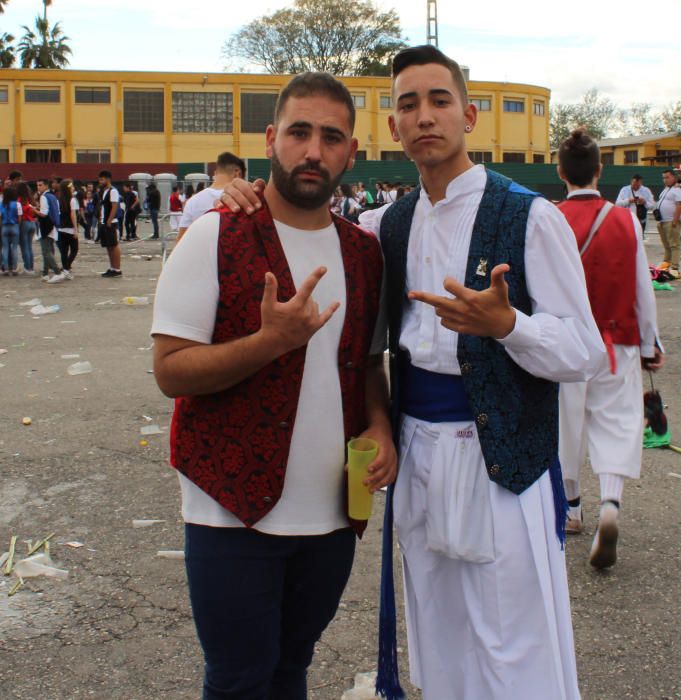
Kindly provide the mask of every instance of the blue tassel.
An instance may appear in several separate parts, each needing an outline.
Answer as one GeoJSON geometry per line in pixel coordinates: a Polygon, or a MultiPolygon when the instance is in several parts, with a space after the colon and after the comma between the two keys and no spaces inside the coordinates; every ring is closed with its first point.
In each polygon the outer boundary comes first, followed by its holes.
{"type": "Polygon", "coordinates": [[[399,681],[399,674],[397,654],[396,614],[393,567],[393,496],[394,484],[390,484],[387,491],[383,527],[380,597],[378,670],[376,682],[376,694],[388,700],[402,700],[406,697],[399,681]]]}
{"type": "Polygon", "coordinates": [[[557,456],[552,463],[549,470],[553,494],[556,523],[555,522],[556,533],[561,543],[561,548],[564,549],[566,538],[566,520],[569,506],[565,492],[560,462],[557,456]]]}

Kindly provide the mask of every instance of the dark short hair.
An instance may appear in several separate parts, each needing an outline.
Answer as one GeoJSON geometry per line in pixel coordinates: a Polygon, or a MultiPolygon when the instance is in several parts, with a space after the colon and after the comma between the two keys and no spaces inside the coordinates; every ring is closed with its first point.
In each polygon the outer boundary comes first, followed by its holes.
{"type": "Polygon", "coordinates": [[[107,170],[101,170],[98,175],[98,177],[112,179],[112,175],[111,171],[107,170]]]}
{"type": "Polygon", "coordinates": [[[641,180],[644,178],[639,174],[634,174],[631,179],[634,180],[641,180]]]}
{"type": "Polygon", "coordinates": [[[594,177],[598,174],[600,167],[600,150],[597,144],[582,127],[573,131],[568,138],[561,143],[558,153],[558,162],[563,175],[571,185],[583,187],[591,183],[594,177]]]}
{"type": "Polygon", "coordinates": [[[216,160],[216,168],[221,171],[232,170],[239,168],[244,179],[246,175],[246,168],[245,161],[234,154],[230,152],[224,152],[219,154],[216,160]]]}
{"type": "Polygon", "coordinates": [[[50,181],[46,178],[41,178],[37,179],[36,183],[41,183],[47,187],[49,187],[50,181]]]}
{"type": "Polygon", "coordinates": [[[11,180],[22,179],[23,175],[21,171],[17,170],[13,170],[9,172],[8,177],[11,180]]]}
{"type": "Polygon", "coordinates": [[[671,168],[667,168],[662,171],[662,174],[668,173],[674,175],[672,176],[676,177],[676,175],[675,171],[671,168]]]}
{"type": "Polygon", "coordinates": [[[393,80],[404,70],[413,65],[420,65],[435,64],[442,65],[450,71],[454,82],[459,91],[460,95],[464,104],[468,104],[468,97],[467,88],[464,76],[459,64],[432,45],[421,45],[414,47],[410,47],[402,50],[395,55],[392,62],[392,76],[393,80]]]}
{"type": "Polygon", "coordinates": [[[277,123],[285,105],[290,97],[306,97],[320,95],[327,97],[346,106],[349,113],[351,132],[354,131],[355,119],[355,106],[349,91],[345,85],[329,73],[321,72],[307,72],[296,75],[284,88],[277,99],[274,114],[274,123],[277,123]]]}

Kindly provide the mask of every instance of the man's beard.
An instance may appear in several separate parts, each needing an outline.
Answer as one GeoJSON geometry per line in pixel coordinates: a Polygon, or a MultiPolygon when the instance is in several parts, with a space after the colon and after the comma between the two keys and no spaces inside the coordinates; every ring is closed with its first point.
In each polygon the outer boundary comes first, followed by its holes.
{"type": "Polygon", "coordinates": [[[286,201],[299,208],[307,210],[313,210],[329,203],[331,198],[345,171],[345,168],[332,180],[328,171],[317,164],[306,162],[294,168],[289,172],[283,166],[273,150],[271,158],[272,181],[277,190],[286,201]],[[305,186],[296,178],[299,174],[306,171],[319,173],[320,180],[315,183],[309,181],[305,186]]]}

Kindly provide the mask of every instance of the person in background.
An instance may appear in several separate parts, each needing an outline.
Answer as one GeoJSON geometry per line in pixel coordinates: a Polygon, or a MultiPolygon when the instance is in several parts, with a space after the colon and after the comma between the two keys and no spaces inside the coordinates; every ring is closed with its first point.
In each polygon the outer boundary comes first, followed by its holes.
{"type": "Polygon", "coordinates": [[[125,204],[124,224],[125,234],[125,241],[138,240],[137,231],[137,225],[136,221],[141,209],[138,192],[133,187],[132,183],[128,182],[123,184],[123,193],[122,198],[125,204]]]}
{"type": "Polygon", "coordinates": [[[218,202],[225,186],[235,178],[246,178],[246,168],[245,163],[242,159],[230,152],[224,152],[219,154],[216,160],[216,167],[213,181],[210,187],[198,192],[186,202],[179,224],[178,241],[182,238],[188,227],[203,214],[215,208],[216,202],[218,202]]]}
{"type": "Polygon", "coordinates": [[[180,188],[176,185],[172,187],[172,192],[169,198],[169,210],[170,214],[169,219],[170,227],[172,231],[178,231],[179,227],[179,224],[183,210],[183,201],[184,195],[180,193],[180,188]]]}
{"type": "Polygon", "coordinates": [[[18,199],[17,188],[11,185],[4,187],[2,203],[0,205],[0,214],[2,249],[2,257],[1,270],[3,275],[17,275],[18,257],[17,253],[20,239],[20,225],[22,221],[22,209],[18,199]]]}
{"type": "Polygon", "coordinates": [[[146,195],[149,213],[153,228],[153,233],[151,238],[155,239],[159,239],[159,214],[161,206],[161,195],[155,183],[152,182],[147,185],[146,195]]]}
{"type": "Polygon", "coordinates": [[[678,279],[681,275],[679,271],[679,256],[681,217],[681,188],[676,186],[677,182],[676,175],[672,169],[665,169],[662,173],[662,177],[665,187],[661,193],[653,210],[657,223],[657,227],[664,250],[664,260],[660,263],[659,267],[666,270],[673,278],[678,279]]]}
{"type": "Polygon", "coordinates": [[[79,203],[74,191],[72,181],[68,179],[62,179],[59,186],[60,223],[58,229],[58,246],[60,251],[62,264],[62,274],[68,280],[73,280],[73,275],[71,269],[79,250],[77,221],[79,209],[79,203]]]}
{"type": "Polygon", "coordinates": [[[353,223],[358,223],[358,218],[361,211],[361,208],[358,201],[354,198],[351,186],[347,183],[342,183],[340,186],[342,196],[339,205],[340,215],[353,223]]]}
{"type": "Polygon", "coordinates": [[[118,191],[112,184],[112,173],[107,170],[101,170],[98,178],[100,190],[98,235],[101,247],[106,248],[109,261],[109,268],[100,275],[104,277],[121,277],[121,255],[118,237],[118,221],[117,216],[119,208],[120,196],[118,191]]]}
{"type": "Polygon", "coordinates": [[[42,178],[37,181],[37,189],[39,196],[39,208],[35,211],[38,218],[38,233],[43,261],[42,281],[49,283],[62,283],[66,278],[63,274],[62,269],[55,260],[55,243],[58,237],[57,228],[60,222],[60,213],[58,200],[50,190],[49,180],[42,178]],[[49,276],[50,271],[54,274],[49,276]]]}
{"type": "Polygon", "coordinates": [[[568,534],[580,534],[583,530],[579,475],[588,450],[591,466],[600,481],[600,515],[590,554],[590,564],[599,570],[614,565],[617,557],[618,523],[625,478],[639,479],[641,466],[643,430],[643,418],[641,365],[652,371],[659,370],[664,360],[658,338],[655,300],[637,211],[613,207],[598,192],[598,182],[602,169],[598,144],[582,129],[576,129],[560,146],[558,153],[558,174],[568,187],[567,199],[558,205],[573,230],[581,255],[592,312],[607,350],[595,375],[587,381],[560,385],[560,408],[559,447],[569,507],[566,527],[568,534]]]}
{"type": "Polygon", "coordinates": [[[644,239],[648,212],[653,209],[655,201],[652,193],[650,189],[643,185],[643,179],[641,175],[635,174],[631,180],[630,185],[622,187],[615,202],[616,206],[628,208],[636,217],[640,223],[644,239]]]}
{"type": "Polygon", "coordinates": [[[36,209],[33,195],[27,182],[20,181],[17,187],[18,200],[22,210],[22,219],[20,227],[20,235],[19,242],[23,263],[23,274],[32,276],[35,275],[33,250],[32,246],[37,227],[36,209]]]}

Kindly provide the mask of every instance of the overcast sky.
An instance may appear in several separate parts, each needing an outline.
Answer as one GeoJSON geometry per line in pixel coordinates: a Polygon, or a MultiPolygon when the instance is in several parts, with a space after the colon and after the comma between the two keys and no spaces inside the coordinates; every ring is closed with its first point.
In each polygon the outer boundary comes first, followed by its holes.
{"type": "MultiPolygon", "coordinates": [[[[666,28],[658,12],[636,0],[600,0],[564,2],[489,0],[440,0],[438,8],[439,48],[471,69],[471,79],[528,83],[551,88],[553,102],[575,102],[588,89],[595,87],[624,108],[635,102],[649,102],[661,107],[681,98],[681,68],[679,64],[679,40],[660,40],[661,35],[673,36],[680,15],[681,0],[665,4],[663,14],[672,21],[666,28]]],[[[225,39],[243,25],[261,15],[291,4],[291,0],[264,0],[260,3],[237,0],[54,0],[49,12],[50,21],[60,21],[74,51],[70,67],[80,69],[216,72],[225,68],[219,52],[225,39]]],[[[405,36],[411,44],[426,43],[426,0],[377,0],[380,9],[397,9],[405,36]]],[[[20,35],[22,24],[31,24],[42,7],[40,0],[11,0],[4,14],[0,16],[0,31],[20,35]]],[[[352,11],[352,2],[347,2],[348,11],[352,11]]]]}

